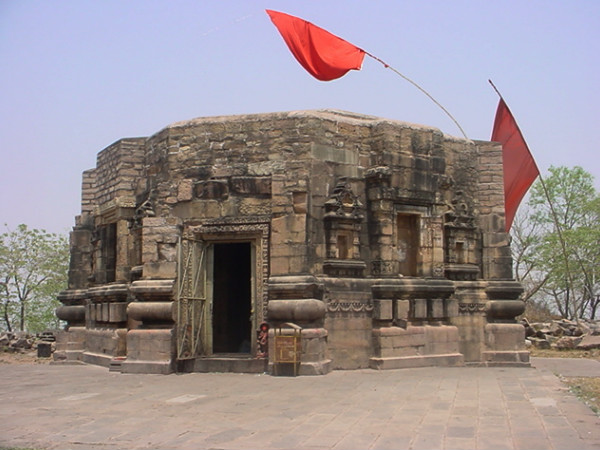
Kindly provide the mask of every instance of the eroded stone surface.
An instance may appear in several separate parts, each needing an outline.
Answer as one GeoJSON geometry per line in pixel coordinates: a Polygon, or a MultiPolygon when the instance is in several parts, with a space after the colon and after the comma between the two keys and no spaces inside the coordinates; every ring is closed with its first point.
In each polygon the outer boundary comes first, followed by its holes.
{"type": "MultiPolygon", "coordinates": [[[[71,234],[71,261],[68,290],[59,296],[65,306],[58,313],[71,327],[61,342],[60,355],[72,347],[71,357],[132,372],[166,373],[197,366],[193,360],[219,353],[250,357],[257,355],[256,332],[263,321],[273,330],[297,326],[301,328],[299,347],[300,373],[320,374],[335,369],[411,367],[470,363],[527,365],[521,326],[513,323],[522,306],[518,298],[522,287],[512,279],[509,240],[504,228],[501,145],[453,138],[434,128],[339,111],[322,110],[203,118],[175,123],[147,138],[122,139],[98,153],[97,166],[83,173],[82,211],[71,234]]],[[[277,364],[279,348],[276,342],[270,344],[269,365],[277,364]]]]}

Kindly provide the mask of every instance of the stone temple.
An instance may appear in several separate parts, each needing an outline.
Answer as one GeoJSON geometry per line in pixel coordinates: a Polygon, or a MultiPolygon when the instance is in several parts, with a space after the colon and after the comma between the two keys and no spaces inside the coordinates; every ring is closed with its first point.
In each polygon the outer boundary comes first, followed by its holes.
{"type": "Polygon", "coordinates": [[[293,336],[297,374],[318,375],[337,369],[388,369],[442,365],[529,365],[529,353],[524,350],[524,328],[514,320],[524,310],[521,285],[513,279],[509,237],[504,231],[504,205],[501,145],[493,142],[464,140],[446,135],[434,128],[335,110],[319,110],[202,118],[175,123],[149,137],[121,139],[98,153],[96,167],[83,173],[82,209],[71,234],[71,260],[68,289],[60,293],[57,316],[68,323],[58,342],[54,359],[83,361],[126,373],[170,373],[178,371],[274,371],[280,362],[277,336],[293,336]]]}

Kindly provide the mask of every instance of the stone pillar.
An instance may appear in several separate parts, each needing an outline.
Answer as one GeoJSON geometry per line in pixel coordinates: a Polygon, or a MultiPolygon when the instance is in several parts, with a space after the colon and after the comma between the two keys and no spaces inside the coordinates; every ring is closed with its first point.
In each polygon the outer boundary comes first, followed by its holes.
{"type": "Polygon", "coordinates": [[[268,320],[271,325],[269,333],[269,369],[273,370],[273,355],[275,355],[274,329],[278,327],[285,327],[285,323],[290,322],[302,327],[301,336],[302,349],[299,375],[321,375],[331,372],[331,362],[327,357],[327,330],[323,327],[326,310],[326,305],[322,300],[323,288],[313,276],[283,276],[281,277],[271,277],[268,284],[269,288],[268,320]]]}
{"type": "Polygon", "coordinates": [[[431,248],[429,251],[429,260],[424,258],[423,265],[423,276],[434,277],[443,277],[444,273],[444,235],[443,220],[441,216],[434,216],[427,218],[423,218],[426,224],[426,228],[431,237],[431,241],[427,240],[426,242],[431,242],[431,248]]]}
{"type": "Polygon", "coordinates": [[[84,362],[109,367],[111,362],[115,358],[124,358],[126,353],[127,316],[126,311],[128,299],[128,284],[115,283],[89,288],[87,292],[90,301],[86,306],[86,343],[82,358],[84,362]]]}
{"type": "Polygon", "coordinates": [[[81,226],[76,226],[70,233],[70,260],[68,276],[68,286],[70,290],[75,290],[86,289],[93,274],[92,267],[92,261],[94,248],[92,242],[92,232],[90,227],[81,226]]]}
{"type": "Polygon", "coordinates": [[[486,365],[501,366],[507,365],[514,366],[530,366],[529,353],[525,348],[525,330],[523,325],[516,322],[515,317],[523,313],[525,309],[525,303],[518,298],[523,291],[521,284],[513,280],[504,281],[490,281],[485,293],[490,300],[486,306],[487,319],[488,323],[485,327],[485,349],[482,354],[482,360],[486,365]]]}
{"type": "Polygon", "coordinates": [[[398,272],[393,255],[394,244],[393,239],[394,232],[393,227],[393,193],[391,187],[391,177],[392,173],[390,167],[375,167],[367,170],[365,174],[367,185],[367,213],[371,255],[371,272],[375,277],[396,276],[398,272]]]}
{"type": "Polygon", "coordinates": [[[455,292],[453,296],[458,305],[457,315],[450,319],[451,323],[457,326],[459,333],[459,348],[465,359],[465,363],[470,364],[479,364],[485,343],[484,329],[487,323],[486,314],[487,297],[485,290],[488,284],[484,281],[455,281],[455,292]]]}
{"type": "Polygon", "coordinates": [[[115,280],[116,282],[125,283],[130,280],[131,274],[132,262],[130,258],[131,250],[133,247],[133,236],[130,229],[130,220],[118,220],[116,223],[116,241],[115,280]]]}
{"type": "Polygon", "coordinates": [[[153,373],[166,374],[171,373],[175,370],[176,350],[176,334],[175,330],[176,306],[172,299],[174,280],[140,280],[132,282],[129,290],[136,300],[129,303],[127,309],[127,314],[130,320],[140,323],[135,328],[131,328],[127,333],[127,358],[121,363],[121,372],[126,373],[153,373]]]}
{"type": "Polygon", "coordinates": [[[59,319],[67,322],[66,328],[57,335],[56,348],[54,355],[54,361],[71,361],[82,360],[82,357],[85,345],[85,339],[86,305],[88,301],[87,293],[87,289],[71,289],[59,292],[58,299],[63,305],[57,308],[56,314],[59,319]]]}

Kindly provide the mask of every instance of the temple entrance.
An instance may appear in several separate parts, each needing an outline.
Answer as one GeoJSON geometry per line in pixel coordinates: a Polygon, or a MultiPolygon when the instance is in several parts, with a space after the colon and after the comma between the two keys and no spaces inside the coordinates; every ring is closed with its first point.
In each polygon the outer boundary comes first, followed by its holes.
{"type": "Polygon", "coordinates": [[[256,358],[256,330],[266,315],[264,282],[268,277],[268,261],[265,257],[265,251],[268,247],[269,226],[261,223],[221,224],[200,225],[186,229],[181,241],[179,254],[177,293],[178,371],[215,372],[265,373],[268,360],[256,358]]]}
{"type": "Polygon", "coordinates": [[[251,353],[252,309],[252,246],[250,242],[237,242],[235,243],[214,243],[213,248],[213,275],[212,312],[212,335],[213,353],[251,353]]]}

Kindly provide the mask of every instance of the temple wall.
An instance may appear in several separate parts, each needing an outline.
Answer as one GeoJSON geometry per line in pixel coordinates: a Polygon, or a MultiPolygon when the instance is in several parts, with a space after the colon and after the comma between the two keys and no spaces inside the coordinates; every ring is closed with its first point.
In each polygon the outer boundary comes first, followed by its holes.
{"type": "Polygon", "coordinates": [[[63,347],[72,349],[69,357],[117,367],[126,372],[170,373],[189,356],[186,346],[209,357],[212,321],[202,315],[201,345],[195,347],[183,322],[193,310],[181,310],[184,274],[182,240],[192,243],[207,259],[198,268],[207,286],[195,305],[211,304],[213,249],[222,243],[246,243],[251,256],[251,322],[255,330],[263,320],[278,328],[291,321],[302,328],[302,374],[320,374],[335,369],[414,367],[419,365],[496,364],[528,364],[514,319],[522,308],[520,285],[513,280],[508,236],[504,231],[501,146],[494,143],[453,138],[433,128],[337,111],[310,111],[196,119],[172,124],[150,137],[119,140],[99,153],[96,166],[82,175],[82,211],[71,234],[71,261],[68,292],[61,296],[64,306],[59,315],[68,319],[74,332],[63,347]]]}

